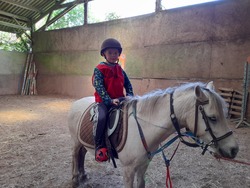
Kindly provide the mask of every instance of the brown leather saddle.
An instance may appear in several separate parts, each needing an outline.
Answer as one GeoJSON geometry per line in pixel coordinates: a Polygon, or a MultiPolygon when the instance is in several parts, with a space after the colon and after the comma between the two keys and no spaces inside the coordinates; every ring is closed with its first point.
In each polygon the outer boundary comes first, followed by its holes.
{"type": "MultiPolygon", "coordinates": [[[[127,137],[127,126],[128,116],[127,112],[126,107],[121,107],[119,108],[112,108],[109,112],[108,116],[109,116],[107,124],[107,132],[106,136],[107,136],[111,144],[118,154],[123,148],[125,144],[127,137]]],[[[94,149],[93,124],[94,125],[92,112],[95,105],[95,103],[92,103],[86,110],[83,114],[79,125],[78,132],[78,138],[79,140],[85,147],[94,149]]]]}

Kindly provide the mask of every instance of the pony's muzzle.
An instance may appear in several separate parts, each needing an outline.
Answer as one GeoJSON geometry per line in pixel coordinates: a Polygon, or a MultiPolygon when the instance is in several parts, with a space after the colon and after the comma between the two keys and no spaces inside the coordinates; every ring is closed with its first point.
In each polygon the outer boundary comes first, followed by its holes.
{"type": "Polygon", "coordinates": [[[229,151],[222,150],[224,149],[219,149],[219,153],[220,153],[222,157],[228,158],[232,159],[235,158],[239,150],[239,147],[232,147],[232,149],[231,147],[229,151]]]}

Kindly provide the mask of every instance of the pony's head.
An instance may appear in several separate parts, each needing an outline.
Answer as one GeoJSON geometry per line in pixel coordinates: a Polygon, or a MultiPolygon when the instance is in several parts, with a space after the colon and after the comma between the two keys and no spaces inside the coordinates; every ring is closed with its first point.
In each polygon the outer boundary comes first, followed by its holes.
{"type": "Polygon", "coordinates": [[[194,86],[194,94],[196,102],[193,111],[195,118],[191,117],[187,119],[187,125],[190,130],[200,139],[207,145],[205,146],[210,146],[215,153],[223,157],[230,158],[235,158],[239,150],[239,147],[228,126],[228,122],[226,118],[226,106],[224,101],[214,90],[214,86],[212,82],[209,82],[206,86],[202,87],[202,86],[198,84],[194,86]]]}

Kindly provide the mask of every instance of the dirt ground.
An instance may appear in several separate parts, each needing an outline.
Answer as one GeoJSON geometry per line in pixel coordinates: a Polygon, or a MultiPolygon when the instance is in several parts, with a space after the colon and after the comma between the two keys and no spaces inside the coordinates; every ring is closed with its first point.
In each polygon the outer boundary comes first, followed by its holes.
{"type": "MultiPolygon", "coordinates": [[[[8,188],[71,188],[71,148],[72,144],[67,125],[67,117],[68,111],[72,103],[75,99],[65,97],[51,96],[0,96],[0,188],[8,188]]],[[[250,166],[226,161],[217,161],[209,154],[201,155],[201,149],[197,148],[190,148],[181,144],[175,156],[170,165],[170,170],[173,187],[177,188],[250,188],[250,166]]],[[[118,168],[114,169],[112,163],[96,163],[91,155],[87,153],[86,160],[86,170],[88,174],[88,181],[78,187],[83,188],[97,188],[119,188],[123,187],[122,172],[119,162],[117,160],[118,168]]],[[[166,175],[166,168],[161,155],[157,155],[150,164],[149,168],[146,174],[146,187],[157,188],[161,188],[165,187],[166,175]]],[[[236,159],[250,163],[250,128],[241,128],[235,129],[235,124],[230,124],[231,128],[234,132],[240,146],[240,151],[236,159]]],[[[168,157],[171,156],[176,146],[176,143],[169,147],[165,152],[168,157]]]]}

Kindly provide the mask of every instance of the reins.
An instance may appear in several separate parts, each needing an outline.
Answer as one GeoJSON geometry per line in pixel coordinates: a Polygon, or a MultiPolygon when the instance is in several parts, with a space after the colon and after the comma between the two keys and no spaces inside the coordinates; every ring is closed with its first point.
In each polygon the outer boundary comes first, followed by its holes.
{"type": "Polygon", "coordinates": [[[133,110],[132,115],[133,113],[134,118],[136,121],[138,128],[141,139],[142,142],[145,149],[147,153],[147,157],[150,159],[152,158],[151,153],[148,148],[148,146],[146,142],[144,134],[142,130],[141,125],[140,125],[136,115],[136,111],[137,107],[136,107],[137,105],[137,101],[134,101],[133,106],[133,110]]]}
{"type": "Polygon", "coordinates": [[[250,166],[250,163],[248,162],[238,160],[226,158],[221,156],[219,156],[212,152],[211,154],[219,161],[222,159],[223,160],[229,161],[232,162],[246,165],[250,166]]]}

